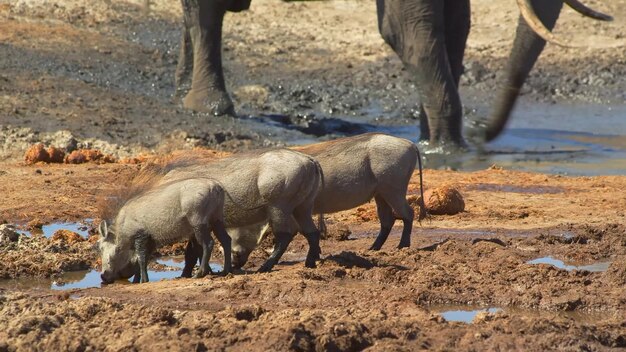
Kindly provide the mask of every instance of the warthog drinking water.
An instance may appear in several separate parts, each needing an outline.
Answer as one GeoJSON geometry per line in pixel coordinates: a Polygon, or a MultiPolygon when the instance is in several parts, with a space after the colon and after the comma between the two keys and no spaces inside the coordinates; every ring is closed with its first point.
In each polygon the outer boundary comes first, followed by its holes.
{"type": "MultiPolygon", "coordinates": [[[[311,157],[289,149],[275,149],[239,154],[218,160],[208,161],[198,157],[176,160],[164,169],[165,175],[162,181],[169,181],[181,178],[204,176],[216,179],[223,187],[226,193],[224,212],[225,225],[229,228],[245,227],[257,224],[263,225],[269,222],[276,237],[276,245],[268,260],[260,267],[259,272],[269,271],[279,260],[294,236],[293,221],[308,240],[309,249],[305,262],[306,267],[315,267],[315,262],[320,257],[319,232],[312,218],[314,200],[323,182],[321,169],[318,163],[311,157]]],[[[238,267],[247,261],[248,253],[247,248],[239,244],[232,250],[233,264],[238,267]]],[[[183,275],[189,276],[195,263],[192,247],[188,245],[187,262],[183,275]]],[[[258,229],[254,234],[254,239],[258,238],[258,229]]],[[[224,248],[224,253],[230,253],[229,249],[224,248]]]]}
{"type": "MultiPolygon", "coordinates": [[[[370,133],[301,147],[296,149],[313,157],[320,163],[323,172],[324,186],[316,196],[313,213],[320,214],[320,225],[324,224],[322,214],[351,209],[363,204],[374,198],[376,203],[381,226],[379,234],[370,249],[379,250],[387,239],[397,217],[403,220],[403,230],[398,248],[409,247],[414,211],[405,199],[410,179],[417,163],[419,169],[421,201],[419,219],[423,219],[426,215],[423,194],[421,156],[416,145],[408,140],[378,133],[370,133]]],[[[239,248],[238,253],[239,259],[235,265],[236,269],[244,264],[252,250],[257,246],[265,232],[263,222],[245,229],[228,230],[232,240],[232,248],[239,248]]],[[[186,255],[194,264],[197,259],[191,252],[194,245],[191,240],[186,255]]]]}
{"type": "MultiPolygon", "coordinates": [[[[196,276],[201,277],[210,272],[209,259],[214,243],[210,235],[211,229],[224,249],[230,252],[231,240],[225,230],[223,217],[224,199],[224,190],[215,180],[204,178],[187,178],[164,183],[153,187],[146,185],[142,191],[125,201],[115,216],[109,229],[106,220],[102,222],[99,228],[101,238],[98,243],[102,258],[102,283],[111,283],[116,279],[129,277],[135,275],[134,282],[148,282],[147,264],[148,256],[155,247],[172,243],[191,237],[200,244],[202,250],[200,268],[196,276]]],[[[231,272],[231,256],[224,256],[224,273],[231,272]]]]}

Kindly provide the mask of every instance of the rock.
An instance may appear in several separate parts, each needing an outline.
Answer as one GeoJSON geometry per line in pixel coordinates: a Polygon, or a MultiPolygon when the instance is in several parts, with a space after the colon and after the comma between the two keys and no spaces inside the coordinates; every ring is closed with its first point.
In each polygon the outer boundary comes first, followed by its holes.
{"type": "Polygon", "coordinates": [[[430,214],[439,215],[453,215],[464,211],[465,203],[463,197],[457,189],[449,186],[444,186],[426,191],[424,195],[426,207],[430,214]]]}
{"type": "Polygon", "coordinates": [[[52,241],[61,241],[66,243],[70,245],[72,245],[76,243],[86,241],[83,237],[76,233],[68,230],[61,229],[61,230],[56,231],[51,238],[52,241]]]}
{"type": "Polygon", "coordinates": [[[14,225],[7,224],[4,224],[0,225],[0,243],[7,241],[15,242],[18,241],[21,234],[16,231],[14,225]]]}
{"type": "Polygon", "coordinates": [[[27,151],[24,158],[26,164],[33,164],[39,162],[49,162],[50,157],[43,144],[41,142],[30,147],[27,151]]]}
{"type": "Polygon", "coordinates": [[[28,230],[41,230],[44,224],[40,219],[36,218],[28,222],[26,227],[27,227],[28,230]]]}
{"type": "Polygon", "coordinates": [[[52,146],[47,149],[48,156],[49,154],[49,158],[48,162],[53,163],[63,163],[64,161],[65,156],[65,152],[62,150],[58,148],[52,146]]]}
{"type": "Polygon", "coordinates": [[[64,159],[65,163],[70,164],[81,164],[87,162],[87,159],[80,151],[76,150],[72,152],[64,159]]]}
{"type": "Polygon", "coordinates": [[[72,164],[79,164],[87,162],[104,163],[113,163],[117,160],[111,155],[107,154],[103,154],[100,150],[94,149],[80,149],[73,152],[65,158],[65,163],[72,164]]]}

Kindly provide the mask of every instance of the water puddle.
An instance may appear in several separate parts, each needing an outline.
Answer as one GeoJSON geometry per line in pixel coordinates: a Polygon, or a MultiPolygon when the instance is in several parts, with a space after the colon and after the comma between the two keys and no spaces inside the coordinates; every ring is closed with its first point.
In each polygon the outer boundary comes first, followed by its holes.
{"type": "MultiPolygon", "coordinates": [[[[101,287],[100,271],[95,270],[66,272],[55,278],[51,279],[42,279],[30,278],[18,279],[0,280],[0,288],[15,290],[42,289],[64,290],[86,288],[97,287],[101,287]]],[[[150,281],[154,282],[164,280],[175,279],[181,275],[184,264],[184,257],[162,257],[157,259],[155,263],[168,267],[163,270],[149,270],[148,274],[150,281]]],[[[218,263],[209,263],[213,272],[220,272],[224,267],[218,263]]],[[[128,279],[129,284],[133,279],[128,279]]]]}
{"type": "Polygon", "coordinates": [[[580,175],[622,175],[626,166],[626,131],[626,106],[616,105],[552,105],[522,102],[514,112],[508,127],[498,139],[486,145],[479,144],[479,140],[484,124],[478,120],[488,115],[488,108],[482,108],[466,120],[465,133],[476,151],[457,155],[440,155],[435,152],[428,155],[426,161],[427,167],[436,168],[445,167],[460,170],[481,170],[495,164],[504,168],[545,173],[580,175]]]}
{"type": "Polygon", "coordinates": [[[593,272],[603,272],[607,271],[612,261],[602,261],[586,265],[577,266],[573,265],[567,265],[562,261],[549,256],[528,261],[527,264],[546,264],[551,265],[557,268],[562,269],[569,271],[576,270],[583,270],[593,272]]]}
{"type": "Polygon", "coordinates": [[[571,311],[545,311],[534,309],[530,309],[515,307],[506,307],[502,308],[496,307],[480,307],[468,305],[435,305],[428,308],[443,317],[447,322],[460,322],[468,324],[473,323],[477,315],[481,313],[495,314],[501,312],[511,315],[536,318],[546,318],[553,319],[557,317],[575,321],[579,323],[588,324],[596,324],[600,321],[617,317],[621,312],[593,312],[571,311]]]}
{"type": "Polygon", "coordinates": [[[491,314],[495,314],[503,309],[491,307],[493,308],[488,308],[472,310],[448,310],[437,313],[442,316],[446,321],[453,322],[461,322],[469,324],[473,322],[474,319],[479,313],[484,312],[491,314]]]}
{"type": "Polygon", "coordinates": [[[78,234],[84,238],[87,238],[89,235],[89,230],[94,219],[87,219],[82,222],[56,222],[51,224],[43,225],[41,229],[34,229],[30,231],[17,231],[23,234],[28,236],[37,235],[43,236],[47,238],[51,238],[54,234],[56,232],[60,230],[67,230],[78,234]]]}

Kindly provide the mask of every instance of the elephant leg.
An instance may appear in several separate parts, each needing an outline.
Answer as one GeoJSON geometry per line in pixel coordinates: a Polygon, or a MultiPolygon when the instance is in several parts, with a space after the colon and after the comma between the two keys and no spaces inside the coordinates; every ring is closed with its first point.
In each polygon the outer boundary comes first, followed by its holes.
{"type": "Polygon", "coordinates": [[[235,115],[232,101],[226,90],[223,73],[221,51],[223,18],[226,11],[228,2],[223,0],[202,1],[198,0],[182,0],[185,27],[189,32],[193,55],[193,66],[191,88],[183,100],[184,107],[197,111],[210,113],[216,115],[230,114],[235,115]]]}
{"type": "Polygon", "coordinates": [[[444,12],[444,1],[436,0],[377,0],[377,6],[379,29],[384,39],[398,55],[404,64],[414,77],[422,103],[428,119],[430,145],[449,145],[460,147],[466,145],[462,136],[462,108],[460,98],[448,58],[446,43],[444,12]]]}
{"type": "Polygon", "coordinates": [[[463,72],[463,61],[467,40],[470,30],[471,21],[470,10],[470,4],[469,0],[445,0],[444,5],[445,37],[446,50],[454,82],[458,89],[460,78],[463,72]]]}
{"type": "Polygon", "coordinates": [[[419,140],[422,141],[429,141],[430,139],[430,133],[429,129],[428,120],[423,104],[420,104],[420,110],[419,114],[420,124],[420,133],[419,140]]]}
{"type": "Polygon", "coordinates": [[[175,76],[175,83],[176,87],[175,94],[176,97],[181,97],[187,94],[191,88],[192,73],[193,67],[193,48],[189,28],[189,24],[184,20],[178,60],[175,76]]]}
{"type": "Polygon", "coordinates": [[[251,0],[230,0],[227,9],[230,12],[240,12],[246,10],[248,10],[250,6],[251,0]]]}
{"type": "MultiPolygon", "coordinates": [[[[524,19],[520,16],[515,38],[507,66],[505,70],[505,81],[499,84],[500,88],[495,102],[486,132],[486,141],[490,141],[496,138],[504,128],[516,103],[520,90],[531,70],[545,46],[545,41],[534,32],[526,23],[524,19]]],[[[552,29],[555,25],[563,5],[562,1],[552,1],[532,0],[532,5],[537,15],[548,29],[552,29]]]]}

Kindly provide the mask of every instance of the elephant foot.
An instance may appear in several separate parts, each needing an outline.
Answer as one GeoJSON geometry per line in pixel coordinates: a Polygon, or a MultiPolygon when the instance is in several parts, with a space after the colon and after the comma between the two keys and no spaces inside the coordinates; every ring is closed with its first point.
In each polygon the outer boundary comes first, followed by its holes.
{"type": "Polygon", "coordinates": [[[452,139],[453,138],[447,139],[432,139],[426,143],[422,142],[426,154],[441,154],[448,155],[452,154],[463,153],[469,150],[469,146],[463,138],[457,139],[458,138],[452,139]]]}
{"type": "Polygon", "coordinates": [[[216,116],[227,115],[235,116],[234,106],[232,101],[227,92],[217,89],[191,89],[187,94],[183,100],[183,105],[184,107],[195,111],[209,113],[216,116]]]}
{"type": "Polygon", "coordinates": [[[188,93],[191,89],[191,85],[189,84],[181,84],[177,86],[173,95],[173,98],[180,99],[184,98],[188,93]]]}

